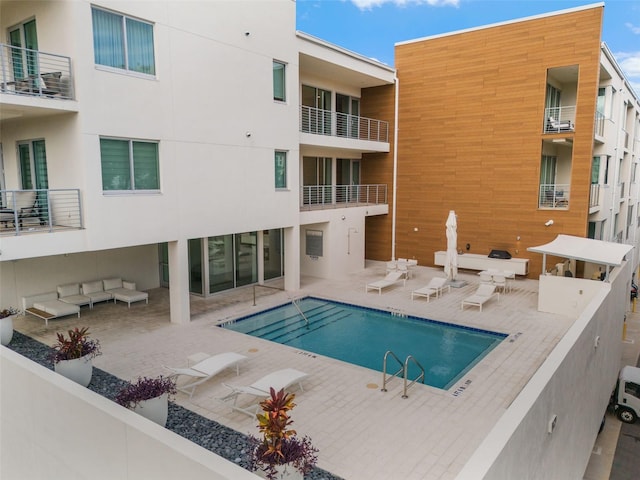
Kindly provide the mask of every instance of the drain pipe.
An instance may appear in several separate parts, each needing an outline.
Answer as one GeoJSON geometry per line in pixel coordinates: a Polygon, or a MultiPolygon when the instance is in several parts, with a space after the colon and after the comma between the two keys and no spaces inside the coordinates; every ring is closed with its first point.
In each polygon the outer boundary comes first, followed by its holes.
{"type": "Polygon", "coordinates": [[[396,244],[396,202],[397,174],[398,152],[398,121],[399,99],[399,80],[396,74],[394,77],[395,89],[394,122],[394,138],[393,169],[393,187],[392,200],[393,204],[392,209],[392,228],[391,251],[391,260],[395,262],[396,244]]]}

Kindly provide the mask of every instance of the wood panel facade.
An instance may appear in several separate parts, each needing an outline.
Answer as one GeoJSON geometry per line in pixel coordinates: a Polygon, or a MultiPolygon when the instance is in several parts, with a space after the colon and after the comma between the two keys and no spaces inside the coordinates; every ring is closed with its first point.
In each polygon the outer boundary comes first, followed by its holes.
{"type": "MultiPolygon", "coordinates": [[[[601,34],[603,7],[595,6],[396,45],[396,64],[399,86],[396,257],[416,258],[423,265],[433,265],[434,252],[446,248],[445,223],[449,210],[455,210],[458,218],[458,248],[470,253],[487,254],[493,249],[508,250],[513,256],[530,259],[530,276],[541,273],[542,261],[540,255],[527,253],[527,247],[548,243],[560,233],[582,236],[587,234],[590,179],[593,150],[594,121],[599,77],[601,34]],[[575,73],[572,87],[575,97],[575,131],[556,134],[544,133],[546,87],[548,82],[548,70],[561,68],[575,73]],[[561,143],[570,156],[570,201],[567,209],[541,209],[538,205],[542,151],[556,149],[561,143]],[[549,218],[555,221],[551,227],[544,226],[549,218]]],[[[385,261],[391,257],[392,214],[382,218],[367,219],[366,257],[385,261]]],[[[388,183],[391,187],[393,180],[393,150],[388,154],[365,155],[364,183],[388,183]]],[[[363,103],[376,111],[377,118],[394,118],[394,89],[386,87],[363,92],[363,103]]]]}

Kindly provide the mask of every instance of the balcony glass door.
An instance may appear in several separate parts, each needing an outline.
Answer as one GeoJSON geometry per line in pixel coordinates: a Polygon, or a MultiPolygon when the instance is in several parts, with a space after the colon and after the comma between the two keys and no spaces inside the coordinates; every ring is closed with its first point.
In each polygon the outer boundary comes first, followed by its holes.
{"type": "Polygon", "coordinates": [[[303,157],[303,204],[308,205],[314,205],[331,204],[333,195],[332,188],[332,158],[328,157],[303,157]]]}
{"type": "Polygon", "coordinates": [[[37,75],[39,70],[37,52],[38,48],[35,18],[32,20],[16,26],[9,30],[9,41],[11,46],[16,48],[11,48],[11,56],[14,79],[19,80],[28,78],[37,75]]]}
{"type": "Polygon", "coordinates": [[[331,97],[332,92],[303,84],[302,89],[302,131],[304,132],[316,134],[331,135],[332,122],[331,121],[331,110],[332,106],[331,97]]]}
{"type": "Polygon", "coordinates": [[[357,201],[358,195],[358,187],[360,184],[360,160],[352,159],[337,159],[336,180],[336,196],[338,202],[353,201],[357,201]]]}
{"type": "Polygon", "coordinates": [[[359,99],[350,97],[351,96],[340,94],[336,94],[337,135],[345,137],[358,138],[359,134],[359,99]]]}

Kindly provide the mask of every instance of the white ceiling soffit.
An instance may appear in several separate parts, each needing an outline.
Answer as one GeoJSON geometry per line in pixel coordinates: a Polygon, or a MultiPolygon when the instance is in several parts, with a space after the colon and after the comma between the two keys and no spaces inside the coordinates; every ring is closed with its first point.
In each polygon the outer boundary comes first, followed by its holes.
{"type": "Polygon", "coordinates": [[[626,254],[632,250],[633,246],[629,245],[567,235],[559,235],[551,242],[540,246],[526,248],[531,252],[561,257],[612,266],[620,266],[626,254]]]}

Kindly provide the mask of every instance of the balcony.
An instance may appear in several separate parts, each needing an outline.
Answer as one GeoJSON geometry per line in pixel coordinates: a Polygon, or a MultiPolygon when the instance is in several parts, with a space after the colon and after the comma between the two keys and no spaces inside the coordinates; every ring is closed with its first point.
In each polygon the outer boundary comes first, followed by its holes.
{"type": "Polygon", "coordinates": [[[300,115],[300,131],[304,133],[354,139],[359,140],[379,142],[389,142],[389,127],[388,122],[379,120],[305,106],[301,106],[300,115]]]}
{"type": "Polygon", "coordinates": [[[541,184],[539,192],[539,208],[550,209],[568,209],[569,204],[570,184],[541,184]]]}
{"type": "Polygon", "coordinates": [[[301,187],[301,192],[300,207],[301,211],[355,207],[359,206],[387,204],[387,185],[381,184],[375,185],[327,185],[305,186],[301,187]]]}
{"type": "Polygon", "coordinates": [[[16,47],[6,44],[0,44],[0,93],[26,97],[40,97],[52,99],[74,99],[73,84],[71,70],[71,61],[69,57],[28,49],[16,47]]]}
{"type": "Polygon", "coordinates": [[[562,106],[560,107],[545,108],[544,133],[560,133],[573,132],[575,128],[575,116],[576,106],[562,106]]]}
{"type": "Polygon", "coordinates": [[[600,193],[601,189],[599,184],[591,184],[590,188],[590,192],[589,203],[590,213],[592,213],[591,209],[592,209],[596,208],[600,206],[600,193]]]}
{"type": "Polygon", "coordinates": [[[82,229],[83,224],[80,194],[80,189],[38,189],[36,190],[0,190],[0,236],[14,236],[33,233],[51,233],[57,231],[64,231],[82,229]]]}

